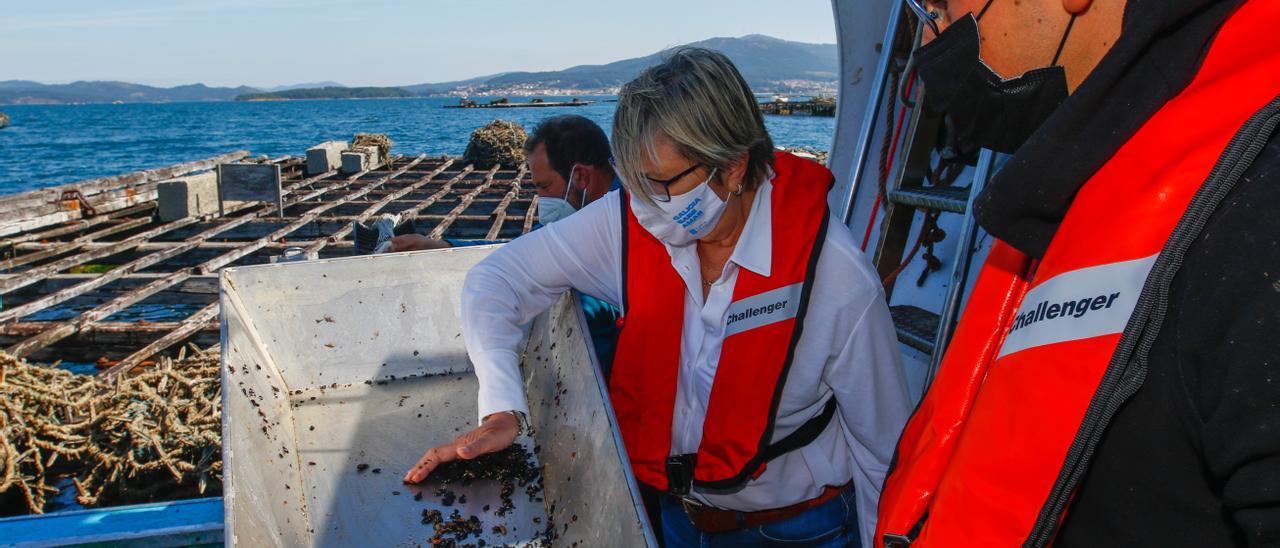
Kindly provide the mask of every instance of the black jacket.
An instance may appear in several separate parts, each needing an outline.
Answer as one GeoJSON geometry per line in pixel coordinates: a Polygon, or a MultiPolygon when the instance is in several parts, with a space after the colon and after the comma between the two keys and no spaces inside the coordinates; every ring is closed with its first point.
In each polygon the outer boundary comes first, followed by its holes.
{"type": "MultiPolygon", "coordinates": [[[[1275,135],[1213,213],[1188,250],[1173,279],[1167,311],[1149,355],[1145,382],[1112,418],[1100,441],[1057,535],[1055,546],[1195,546],[1280,545],[1280,136],[1275,135]]],[[[1042,256],[1078,189],[1150,116],[1191,81],[1217,29],[1242,0],[1128,0],[1121,38],[1086,81],[1017,153],[976,200],[975,216],[988,231],[1032,256],[1042,256]]],[[[1259,37],[1259,48],[1280,48],[1274,37],[1259,37]]]]}

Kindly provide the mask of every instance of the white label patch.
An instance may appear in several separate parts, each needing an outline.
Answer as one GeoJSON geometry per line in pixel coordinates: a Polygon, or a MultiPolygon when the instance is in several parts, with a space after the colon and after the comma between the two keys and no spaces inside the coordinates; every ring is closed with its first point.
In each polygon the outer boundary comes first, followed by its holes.
{"type": "Polygon", "coordinates": [[[796,317],[798,311],[803,283],[796,283],[742,299],[731,304],[726,314],[726,326],[725,337],[766,325],[796,317]]]}
{"type": "Polygon", "coordinates": [[[1119,333],[1123,331],[1135,307],[1141,290],[1157,256],[1153,255],[1145,258],[1085,268],[1060,274],[1035,287],[1025,296],[1013,324],[997,358],[1030,348],[1057,343],[1119,333]]]}

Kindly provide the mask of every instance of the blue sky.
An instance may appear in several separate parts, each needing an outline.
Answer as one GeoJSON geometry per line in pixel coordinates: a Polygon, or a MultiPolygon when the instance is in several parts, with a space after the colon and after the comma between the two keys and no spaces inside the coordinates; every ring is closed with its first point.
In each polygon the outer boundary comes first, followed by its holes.
{"type": "Polygon", "coordinates": [[[0,18],[0,80],[21,79],[60,84],[76,80],[118,80],[164,86],[187,84],[270,86],[331,80],[348,85],[402,85],[455,80],[510,70],[555,70],[578,64],[595,64],[648,54],[666,47],[716,36],[738,36],[757,33],[804,42],[835,43],[830,0],[650,0],[623,2],[586,1],[448,0],[417,1],[243,0],[67,0],[27,1],[8,0],[0,18]]]}

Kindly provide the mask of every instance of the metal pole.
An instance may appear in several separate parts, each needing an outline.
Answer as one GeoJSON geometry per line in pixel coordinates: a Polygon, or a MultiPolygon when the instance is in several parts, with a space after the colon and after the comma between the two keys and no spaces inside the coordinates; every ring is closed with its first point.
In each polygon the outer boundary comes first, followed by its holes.
{"type": "MultiPolygon", "coordinates": [[[[904,7],[898,2],[891,10],[876,70],[876,88],[866,108],[861,131],[856,147],[854,167],[841,213],[842,223],[847,225],[852,217],[853,207],[859,183],[864,173],[871,143],[873,138],[886,84],[889,64],[892,57],[898,24],[904,7]]],[[[892,127],[885,130],[892,131],[892,127]]]]}
{"type": "Polygon", "coordinates": [[[972,248],[976,239],[978,228],[973,212],[974,202],[991,174],[996,155],[992,151],[984,149],[981,153],[971,181],[969,195],[960,233],[961,239],[956,248],[956,257],[950,277],[950,285],[942,307],[936,335],[924,386],[926,391],[934,378],[950,339],[958,316],[974,253],[972,248]]]}

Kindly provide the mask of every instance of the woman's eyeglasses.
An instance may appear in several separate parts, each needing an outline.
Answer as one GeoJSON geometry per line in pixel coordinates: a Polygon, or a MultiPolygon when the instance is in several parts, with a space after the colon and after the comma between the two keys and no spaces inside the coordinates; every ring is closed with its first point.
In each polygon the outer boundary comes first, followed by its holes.
{"type": "MultiPolygon", "coordinates": [[[[671,198],[669,187],[681,179],[704,165],[701,164],[694,164],[685,170],[674,176],[666,179],[655,179],[644,175],[642,181],[651,198],[660,202],[669,202],[671,198]]],[[[610,164],[616,169],[616,164],[612,158],[610,158],[610,164]]]]}

